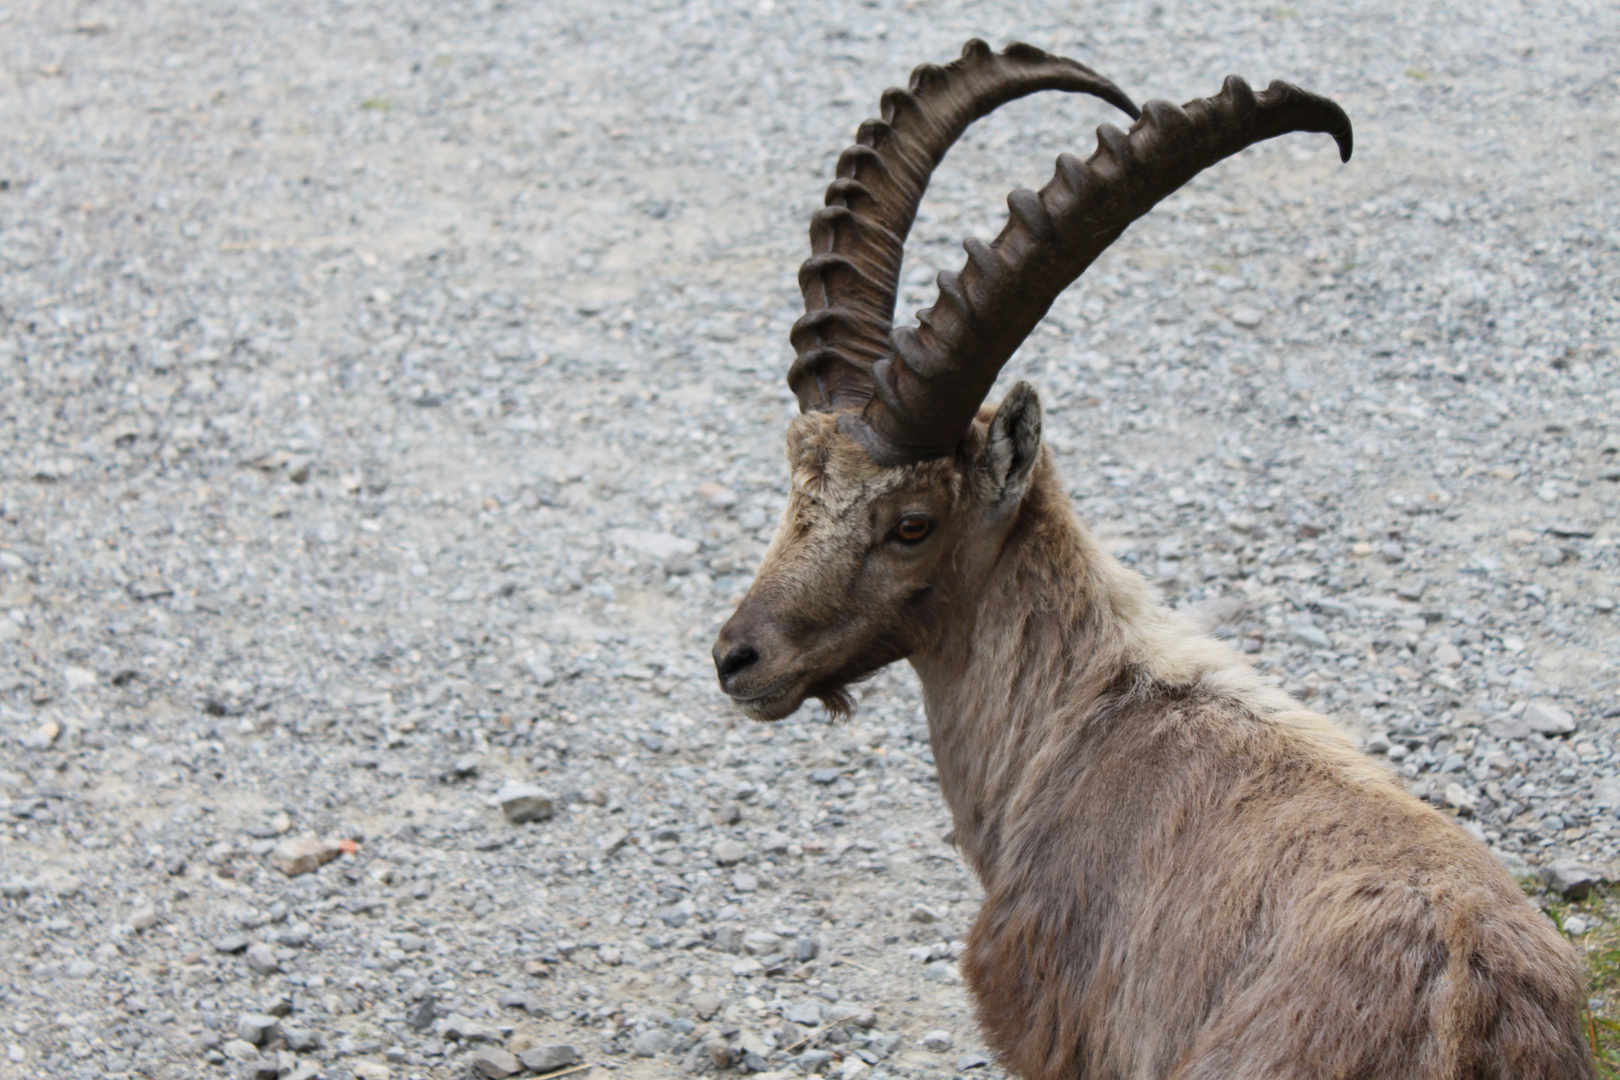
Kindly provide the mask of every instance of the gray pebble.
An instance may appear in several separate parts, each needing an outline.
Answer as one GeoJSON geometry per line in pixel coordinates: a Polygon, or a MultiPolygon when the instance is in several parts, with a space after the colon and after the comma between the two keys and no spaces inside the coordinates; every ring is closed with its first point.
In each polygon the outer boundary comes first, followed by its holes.
{"type": "Polygon", "coordinates": [[[1322,630],[1314,625],[1307,623],[1295,623],[1289,627],[1289,637],[1293,640],[1317,649],[1331,649],[1331,642],[1327,634],[1322,630]]]}
{"type": "Polygon", "coordinates": [[[55,742],[61,730],[61,726],[56,721],[46,721],[18,739],[19,743],[26,749],[37,751],[49,749],[55,742]]]}
{"type": "Polygon", "coordinates": [[[676,1044],[673,1036],[667,1031],[660,1028],[654,1028],[643,1032],[634,1037],[631,1043],[632,1054],[639,1057],[652,1057],[670,1050],[676,1044]]]}
{"type": "Polygon", "coordinates": [[[812,1000],[802,1000],[789,1006],[784,1013],[784,1017],[788,1020],[807,1027],[817,1027],[821,1022],[822,1011],[819,1003],[812,1000]]]}
{"type": "Polygon", "coordinates": [[[501,1080],[523,1071],[524,1067],[517,1056],[497,1047],[486,1047],[478,1050],[467,1060],[470,1068],[475,1075],[501,1080]]]}
{"type": "Polygon", "coordinates": [[[1522,715],[1530,730],[1548,735],[1563,735],[1572,733],[1577,729],[1573,715],[1567,710],[1551,702],[1533,701],[1526,705],[1522,715]]]}
{"type": "Polygon", "coordinates": [[[496,797],[507,820],[515,825],[550,819],[555,814],[555,804],[552,798],[536,786],[517,783],[509,783],[501,788],[496,797]]]}
{"type": "Polygon", "coordinates": [[[267,943],[261,942],[249,946],[245,954],[247,965],[260,974],[267,975],[281,971],[280,960],[273,946],[267,943]]]}
{"type": "Polygon", "coordinates": [[[268,1015],[255,1013],[246,1013],[238,1017],[236,1028],[238,1036],[243,1040],[255,1046],[261,1046],[275,1037],[279,1026],[277,1018],[268,1015]]]}
{"type": "Polygon", "coordinates": [[[819,1072],[832,1061],[832,1052],[824,1050],[813,1049],[805,1051],[795,1059],[801,1070],[807,1075],[812,1075],[819,1072]]]}
{"type": "Polygon", "coordinates": [[[1589,868],[1573,860],[1557,860],[1542,868],[1542,877],[1550,889],[1566,900],[1577,901],[1585,899],[1601,881],[1599,875],[1589,868]]]}
{"type": "Polygon", "coordinates": [[[578,1063],[582,1060],[579,1053],[571,1044],[552,1044],[528,1048],[517,1055],[524,1068],[532,1072],[544,1073],[567,1067],[578,1063]]]}
{"type": "Polygon", "coordinates": [[[259,1058],[252,1058],[242,1063],[238,1074],[246,1080],[278,1080],[282,1072],[279,1063],[271,1059],[259,1058]]]}
{"type": "Polygon", "coordinates": [[[255,1045],[240,1038],[233,1038],[224,1042],[220,1047],[225,1056],[232,1060],[242,1062],[259,1062],[258,1049],[255,1045]]]}
{"type": "Polygon", "coordinates": [[[496,1035],[490,1028],[461,1014],[451,1013],[436,1023],[436,1030],[442,1038],[466,1042],[483,1041],[491,1042],[496,1041],[496,1035]]]}
{"type": "Polygon", "coordinates": [[[710,993],[701,991],[691,995],[688,1002],[695,1015],[704,1020],[711,1019],[720,1008],[723,1003],[719,997],[710,993]]]}

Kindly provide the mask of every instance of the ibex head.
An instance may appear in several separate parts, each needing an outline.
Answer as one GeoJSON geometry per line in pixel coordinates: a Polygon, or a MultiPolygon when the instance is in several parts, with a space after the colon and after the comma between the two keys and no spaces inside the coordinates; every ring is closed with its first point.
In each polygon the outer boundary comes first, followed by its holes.
{"type": "Polygon", "coordinates": [[[1350,121],[1335,103],[1278,81],[1258,96],[1233,76],[1218,95],[1179,107],[1157,100],[1141,111],[1109,80],[1073,61],[1018,43],[997,54],[975,39],[949,67],[919,66],[907,90],[891,89],[882,96],[883,119],[864,122],[811,226],[813,253],[799,274],[807,311],[790,334],[797,356],[787,378],[802,408],[787,437],[792,486],[785,514],[747,597],[720,633],[714,654],[721,686],[746,713],[762,721],[786,717],[813,695],[836,711],[848,708],[845,686],[929,646],[952,599],[973,592],[995,559],[1040,459],[1040,405],[1032,388],[1019,383],[991,416],[980,407],[1002,367],[1062,292],[1134,221],[1205,168],[1258,141],[1298,130],[1331,133],[1347,161],[1352,147],[1350,121]],[[1008,221],[993,243],[966,240],[967,265],[938,277],[939,298],[913,329],[892,329],[903,245],[932,171],[967,125],[1000,105],[1043,88],[1092,93],[1137,118],[1129,133],[1104,124],[1088,161],[1061,155],[1053,178],[1040,192],[1014,191],[1008,221]]]}

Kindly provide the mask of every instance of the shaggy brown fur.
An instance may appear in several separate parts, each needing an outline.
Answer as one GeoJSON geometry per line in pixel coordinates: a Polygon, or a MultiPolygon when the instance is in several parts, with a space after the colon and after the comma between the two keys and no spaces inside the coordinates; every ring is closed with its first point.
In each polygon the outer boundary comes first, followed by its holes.
{"type": "Polygon", "coordinates": [[[1007,1066],[1029,1080],[1340,1078],[1344,1080],[1563,1080],[1593,1075],[1577,1021],[1583,987],[1576,956],[1483,846],[1407,792],[1327,721],[1261,681],[1235,652],[1194,632],[1153,600],[1147,583],[1098,549],[1072,513],[1038,433],[1039,405],[1024,387],[1010,421],[983,413],[955,458],[896,468],[878,468],[824,416],[801,416],[789,437],[795,479],[787,515],[749,596],[722,634],[717,659],[748,646],[759,658],[721,679],[749,714],[771,720],[903,656],[921,676],[940,780],[963,849],[987,891],[962,964],[988,1039],[1007,1066]],[[927,544],[902,548],[889,540],[897,517],[921,512],[938,521],[927,544]]]}

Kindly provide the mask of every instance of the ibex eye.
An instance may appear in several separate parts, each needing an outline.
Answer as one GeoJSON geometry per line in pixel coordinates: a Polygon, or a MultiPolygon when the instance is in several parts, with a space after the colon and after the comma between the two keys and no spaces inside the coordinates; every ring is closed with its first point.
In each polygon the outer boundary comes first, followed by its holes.
{"type": "Polygon", "coordinates": [[[901,519],[894,529],[894,536],[901,542],[909,545],[919,543],[929,535],[934,527],[931,519],[924,517],[914,516],[901,519]]]}

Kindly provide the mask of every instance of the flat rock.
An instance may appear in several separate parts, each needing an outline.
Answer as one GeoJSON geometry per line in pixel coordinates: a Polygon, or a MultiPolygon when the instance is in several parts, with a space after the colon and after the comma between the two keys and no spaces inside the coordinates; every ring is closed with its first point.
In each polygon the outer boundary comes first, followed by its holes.
{"type": "Polygon", "coordinates": [[[439,1034],[446,1039],[468,1042],[481,1041],[492,1042],[496,1040],[494,1032],[484,1025],[458,1013],[451,1013],[437,1023],[436,1028],[439,1034]]]}
{"type": "Polygon", "coordinates": [[[1544,867],[1541,872],[1543,880],[1551,890],[1567,900],[1578,901],[1586,898],[1601,881],[1600,875],[1573,859],[1556,860],[1544,867]]]}
{"type": "Polygon", "coordinates": [[[700,547],[698,542],[665,532],[628,528],[608,529],[608,538],[614,543],[660,561],[667,561],[680,557],[689,557],[697,553],[700,547]]]}
{"type": "Polygon", "coordinates": [[[245,960],[249,967],[260,974],[266,975],[273,974],[281,970],[280,960],[275,948],[267,943],[260,942],[249,946],[245,954],[245,960]]]}
{"type": "Polygon", "coordinates": [[[731,490],[721,483],[712,481],[699,485],[695,490],[696,495],[709,505],[722,509],[728,508],[737,502],[737,497],[731,490]]]}
{"type": "Polygon", "coordinates": [[[496,797],[502,811],[509,822],[516,824],[547,820],[555,814],[555,803],[552,797],[537,786],[513,782],[509,782],[500,789],[496,797]]]}
{"type": "Polygon", "coordinates": [[[877,1013],[869,1007],[859,1003],[847,1002],[838,1002],[823,1011],[823,1022],[830,1024],[847,1024],[864,1029],[870,1029],[877,1024],[877,1013]]]}
{"type": "Polygon", "coordinates": [[[277,843],[269,855],[271,865],[289,877],[309,873],[342,854],[345,846],[339,841],[308,836],[287,838],[277,843]]]}
{"type": "Polygon", "coordinates": [[[237,1020],[237,1032],[239,1037],[255,1046],[261,1046],[275,1037],[280,1021],[275,1017],[264,1014],[252,1013],[244,1013],[237,1020]]]}
{"type": "Polygon", "coordinates": [[[523,1067],[532,1072],[545,1073],[579,1063],[582,1058],[574,1046],[566,1044],[551,1044],[528,1048],[519,1053],[518,1057],[523,1067]]]}
{"type": "Polygon", "coordinates": [[[1524,739],[1532,733],[1532,729],[1528,721],[1523,717],[1504,713],[1487,721],[1484,730],[1498,738],[1507,740],[1524,739]]]}
{"type": "Polygon", "coordinates": [[[503,1080],[524,1070],[524,1066],[518,1057],[503,1049],[496,1047],[481,1048],[469,1058],[468,1063],[471,1070],[475,1075],[503,1080]]]}
{"type": "Polygon", "coordinates": [[[673,1036],[667,1031],[660,1028],[653,1028],[636,1035],[631,1042],[631,1052],[638,1057],[652,1057],[672,1049],[675,1044],[673,1036]]]}
{"type": "Polygon", "coordinates": [[[1443,798],[1446,805],[1455,809],[1464,814],[1472,816],[1476,810],[1477,804],[1477,797],[1461,784],[1453,782],[1447,785],[1444,790],[1443,798]]]}
{"type": "Polygon", "coordinates": [[[809,1027],[815,1027],[820,1025],[822,1017],[822,1010],[820,1004],[813,1000],[803,1000],[790,1005],[784,1012],[784,1018],[794,1023],[809,1027]]]}
{"type": "Polygon", "coordinates": [[[1522,717],[1531,730],[1544,735],[1563,735],[1573,733],[1576,729],[1575,719],[1571,713],[1555,703],[1544,701],[1532,701],[1526,705],[1522,717]]]}
{"type": "Polygon", "coordinates": [[[37,751],[48,749],[54,744],[61,731],[61,725],[55,721],[45,721],[21,737],[19,741],[24,748],[37,751]]]}
{"type": "Polygon", "coordinates": [[[1331,649],[1331,641],[1326,633],[1318,627],[1309,623],[1300,622],[1288,626],[1288,635],[1291,640],[1318,649],[1331,649]]]}

